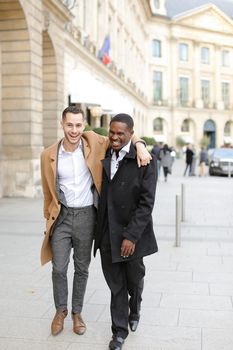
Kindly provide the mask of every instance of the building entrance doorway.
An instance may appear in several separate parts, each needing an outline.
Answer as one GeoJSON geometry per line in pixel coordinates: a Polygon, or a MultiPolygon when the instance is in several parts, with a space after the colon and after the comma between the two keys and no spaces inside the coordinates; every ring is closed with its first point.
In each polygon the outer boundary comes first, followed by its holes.
{"type": "Polygon", "coordinates": [[[206,136],[208,137],[210,142],[209,141],[208,149],[211,148],[215,148],[216,144],[216,129],[214,121],[209,119],[209,120],[206,121],[204,125],[204,131],[203,129],[204,136],[206,136]]]}

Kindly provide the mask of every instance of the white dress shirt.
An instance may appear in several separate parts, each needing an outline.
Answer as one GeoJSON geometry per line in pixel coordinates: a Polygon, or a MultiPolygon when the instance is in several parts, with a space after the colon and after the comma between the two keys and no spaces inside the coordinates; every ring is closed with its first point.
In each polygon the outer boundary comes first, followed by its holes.
{"type": "Polygon", "coordinates": [[[93,194],[91,188],[93,182],[91,174],[86,164],[82,148],[82,144],[80,140],[80,144],[75,151],[71,152],[67,152],[64,148],[63,141],[59,149],[58,156],[58,177],[60,189],[64,192],[68,207],[83,207],[88,206],[93,204],[93,194]]]}
{"type": "Polygon", "coordinates": [[[119,167],[119,163],[129,151],[131,143],[131,139],[119,152],[118,158],[116,158],[116,154],[114,150],[112,150],[111,165],[111,179],[112,179],[117,171],[118,167],[119,167]]]}

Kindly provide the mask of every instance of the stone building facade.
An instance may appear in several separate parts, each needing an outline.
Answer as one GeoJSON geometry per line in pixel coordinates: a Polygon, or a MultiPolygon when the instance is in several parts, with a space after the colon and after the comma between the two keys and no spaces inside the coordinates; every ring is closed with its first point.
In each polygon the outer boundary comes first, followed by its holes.
{"type": "MultiPolygon", "coordinates": [[[[177,2],[177,10],[172,17],[168,17],[169,6],[174,6],[174,1],[165,1],[160,1],[150,1],[153,14],[148,21],[148,29],[152,48],[149,60],[150,72],[153,82],[150,98],[149,117],[153,122],[154,138],[176,146],[177,138],[192,143],[199,147],[204,135],[209,138],[210,147],[233,143],[233,23],[230,13],[226,14],[215,5],[210,3],[204,4],[204,0],[198,2],[203,5],[182,12],[182,3],[177,2]]],[[[233,4],[227,3],[233,16],[233,4]]]]}
{"type": "Polygon", "coordinates": [[[121,1],[121,7],[116,0],[103,1],[91,0],[70,1],[64,0],[0,0],[0,96],[1,100],[0,119],[0,196],[36,196],[40,191],[40,154],[43,148],[55,142],[61,137],[60,118],[62,110],[70,103],[79,103],[85,110],[90,124],[96,126],[107,125],[111,114],[124,110],[135,115],[137,134],[143,129],[146,120],[147,102],[145,98],[146,85],[142,84],[144,79],[143,72],[146,71],[147,59],[144,53],[147,45],[146,22],[145,12],[140,1],[121,1]],[[107,34],[111,36],[111,62],[107,66],[98,57],[98,52],[107,34]]]}
{"type": "Polygon", "coordinates": [[[0,196],[37,196],[40,192],[40,154],[43,148],[55,142],[61,137],[60,118],[62,110],[69,104],[78,104],[85,109],[88,123],[92,126],[107,126],[112,114],[123,111],[132,114],[135,120],[135,130],[138,135],[154,137],[158,141],[167,142],[171,145],[176,145],[177,136],[198,145],[204,134],[209,136],[212,143],[218,146],[232,138],[233,98],[232,90],[233,86],[232,64],[233,60],[233,23],[231,17],[212,4],[207,5],[169,17],[167,12],[168,8],[165,1],[137,0],[0,0],[0,196]]]}

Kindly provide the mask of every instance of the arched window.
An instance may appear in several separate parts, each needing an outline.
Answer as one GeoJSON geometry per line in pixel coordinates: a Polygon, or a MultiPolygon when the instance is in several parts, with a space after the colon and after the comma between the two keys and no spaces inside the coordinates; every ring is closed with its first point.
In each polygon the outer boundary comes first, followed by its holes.
{"type": "Polygon", "coordinates": [[[224,136],[231,136],[231,124],[228,120],[228,123],[227,121],[224,127],[224,136]]]}
{"type": "Polygon", "coordinates": [[[153,1],[154,7],[155,9],[159,9],[160,7],[160,1],[159,0],[155,0],[153,1]]]}
{"type": "Polygon", "coordinates": [[[182,132],[189,132],[190,130],[190,124],[189,119],[185,119],[182,124],[181,129],[182,132]]]}
{"type": "Polygon", "coordinates": [[[163,132],[163,119],[159,117],[157,118],[155,118],[153,122],[153,128],[154,132],[163,132]]]}
{"type": "Polygon", "coordinates": [[[210,119],[206,121],[204,125],[204,132],[215,132],[216,126],[215,128],[215,124],[213,120],[210,119]]]}

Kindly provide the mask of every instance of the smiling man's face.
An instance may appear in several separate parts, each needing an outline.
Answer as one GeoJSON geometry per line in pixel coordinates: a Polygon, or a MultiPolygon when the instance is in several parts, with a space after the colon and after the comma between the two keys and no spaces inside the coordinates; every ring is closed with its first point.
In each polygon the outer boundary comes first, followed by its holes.
{"type": "Polygon", "coordinates": [[[85,128],[85,122],[82,114],[80,113],[76,114],[69,112],[68,112],[65,117],[63,121],[62,119],[61,125],[63,129],[65,138],[64,143],[67,149],[74,150],[79,144],[82,135],[85,128]]]}
{"type": "Polygon", "coordinates": [[[123,148],[130,140],[133,134],[133,131],[128,128],[127,124],[122,122],[115,121],[110,123],[109,135],[109,139],[112,149],[117,150],[119,150],[123,148]]]}

